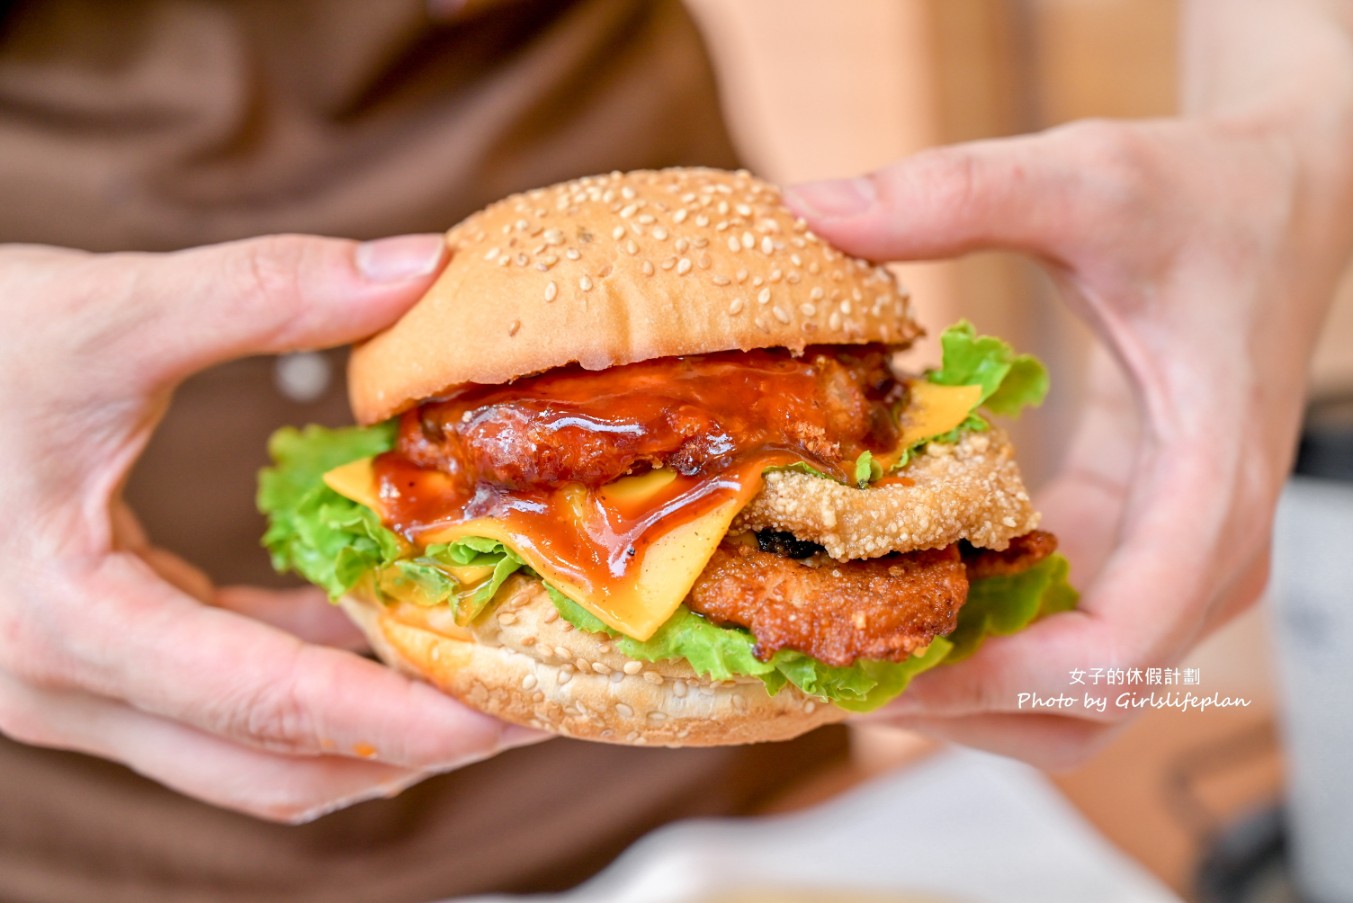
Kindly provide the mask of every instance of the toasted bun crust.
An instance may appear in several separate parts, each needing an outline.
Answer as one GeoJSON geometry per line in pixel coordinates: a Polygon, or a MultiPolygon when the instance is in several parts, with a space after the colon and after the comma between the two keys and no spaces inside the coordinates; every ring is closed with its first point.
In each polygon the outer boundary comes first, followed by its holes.
{"type": "Polygon", "coordinates": [[[496,607],[470,628],[456,626],[448,608],[424,608],[409,603],[383,604],[355,594],[342,599],[343,608],[365,632],[381,659],[406,674],[425,680],[479,710],[508,721],[583,739],[632,745],[713,746],[788,739],[816,727],[843,719],[847,713],[830,703],[808,697],[790,685],[771,697],[760,680],[749,678],[715,683],[699,678],[685,662],[637,662],[617,653],[601,636],[574,629],[559,616],[542,585],[534,578],[515,576],[500,590],[496,607]]]}
{"type": "Polygon", "coordinates": [[[349,380],[352,407],[359,422],[371,424],[466,383],[495,384],[576,362],[592,370],[659,357],[778,346],[799,350],[808,344],[880,342],[902,346],[922,333],[912,318],[908,297],[886,269],[845,255],[821,242],[782,202],[779,189],[746,173],[704,169],[668,169],[589,177],[509,197],[466,219],[447,233],[452,259],[425,297],[396,324],[358,347],[351,357],[349,380]]]}

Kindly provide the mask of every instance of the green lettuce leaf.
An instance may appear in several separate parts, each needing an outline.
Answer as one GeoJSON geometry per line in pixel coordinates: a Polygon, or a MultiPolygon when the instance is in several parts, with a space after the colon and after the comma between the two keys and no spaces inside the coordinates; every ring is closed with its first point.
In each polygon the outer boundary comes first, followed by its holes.
{"type": "Polygon", "coordinates": [[[451,602],[458,623],[470,624],[493,599],[499,589],[509,576],[526,566],[524,560],[500,542],[482,537],[468,537],[453,543],[429,545],[424,552],[428,558],[455,566],[493,566],[491,577],[466,592],[459,592],[457,587],[447,601],[451,602]]]}
{"type": "Polygon", "coordinates": [[[1052,554],[1026,571],[1015,575],[990,577],[972,582],[967,600],[961,610],[957,628],[948,637],[954,647],[948,658],[949,664],[961,661],[976,652],[987,637],[1009,635],[1021,630],[1037,619],[1054,613],[1074,609],[1080,595],[1069,583],[1069,562],[1061,554],[1052,554]]]}
{"type": "Polygon", "coordinates": [[[900,663],[862,660],[852,667],[833,667],[795,650],[779,650],[765,663],[753,654],[755,639],[744,629],[719,627],[683,606],[647,641],[639,641],[608,629],[600,620],[547,584],[551,596],[562,617],[578,629],[611,635],[613,647],[629,658],[644,661],[685,659],[698,674],[712,680],[726,680],[743,675],[760,678],[772,695],[789,682],[811,695],[825,698],[848,710],[861,712],[875,709],[902,692],[914,676],[942,662],[949,649],[947,641],[937,638],[924,654],[900,663]]]}
{"type": "Polygon", "coordinates": [[[261,471],[257,503],[270,522],[262,540],[278,572],[295,572],[324,589],[333,598],[340,597],[368,573],[399,560],[404,548],[398,537],[383,526],[375,512],[332,491],[322,481],[323,474],[337,466],[389,450],[394,444],[395,423],[390,422],[372,427],[331,430],[315,426],[279,429],[270,439],[269,449],[274,465],[261,471]]]}
{"type": "Polygon", "coordinates": [[[1041,404],[1049,388],[1048,372],[1038,359],[1028,354],[1016,355],[1010,345],[994,336],[977,336],[971,322],[963,320],[945,330],[941,336],[942,358],[941,367],[927,372],[928,381],[950,386],[981,385],[982,393],[978,404],[1001,416],[1016,416],[1025,406],[1041,404]]]}

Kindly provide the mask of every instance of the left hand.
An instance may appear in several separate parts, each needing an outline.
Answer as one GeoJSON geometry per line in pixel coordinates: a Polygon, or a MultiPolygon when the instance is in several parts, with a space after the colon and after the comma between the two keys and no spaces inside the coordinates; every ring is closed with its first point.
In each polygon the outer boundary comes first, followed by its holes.
{"type": "Polygon", "coordinates": [[[924,674],[882,717],[896,723],[1051,765],[1078,760],[1130,713],[1113,706],[1039,712],[1019,705],[1019,693],[1084,696],[1069,678],[1073,669],[1169,666],[1203,636],[1255,601],[1267,579],[1270,538],[1278,494],[1290,466],[1304,398],[1307,365],[1353,234],[1346,173],[1320,170],[1290,131],[1261,121],[1217,118],[1081,123],[1035,135],[938,149],[913,156],[862,178],[801,186],[786,196],[814,230],[846,251],[880,261],[947,257],[985,248],[1012,249],[1034,256],[1102,342],[1083,414],[1059,474],[1040,499],[1046,527],[1058,534],[1083,594],[1079,610],[1045,620],[1012,637],[990,640],[972,660],[924,674]]]}

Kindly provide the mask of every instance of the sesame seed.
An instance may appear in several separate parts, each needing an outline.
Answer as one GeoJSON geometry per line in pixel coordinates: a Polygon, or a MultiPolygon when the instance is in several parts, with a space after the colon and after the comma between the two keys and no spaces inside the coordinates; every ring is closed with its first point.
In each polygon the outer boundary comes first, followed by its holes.
{"type": "Polygon", "coordinates": [[[817,310],[815,305],[806,302],[800,305],[799,310],[806,316],[814,316],[817,310]]]}
{"type": "Polygon", "coordinates": [[[676,210],[673,216],[673,221],[678,224],[683,223],[687,218],[689,211],[684,208],[676,210]]]}
{"type": "Polygon", "coordinates": [[[612,669],[604,663],[600,662],[593,662],[591,668],[594,672],[600,675],[605,675],[610,674],[612,669]]]}
{"type": "Polygon", "coordinates": [[[624,247],[627,254],[632,256],[637,254],[638,247],[636,242],[632,238],[627,240],[624,247]]]}
{"type": "Polygon", "coordinates": [[[735,298],[731,303],[729,309],[729,314],[736,316],[744,309],[744,302],[742,298],[735,298]]]}
{"type": "Polygon", "coordinates": [[[605,278],[612,272],[613,266],[612,264],[608,263],[601,268],[596,274],[598,278],[605,278]]]}
{"type": "Polygon", "coordinates": [[[652,237],[659,241],[665,241],[668,237],[669,233],[666,229],[660,226],[656,226],[652,231],[652,237]]]}
{"type": "Polygon", "coordinates": [[[833,310],[828,319],[828,325],[830,329],[834,331],[839,329],[841,325],[841,317],[840,313],[833,310]]]}
{"type": "Polygon", "coordinates": [[[619,217],[628,219],[633,216],[637,211],[639,207],[635,204],[630,204],[619,211],[619,217]]]}
{"type": "Polygon", "coordinates": [[[484,261],[493,261],[501,251],[498,247],[491,247],[484,257],[484,261]]]}
{"type": "Polygon", "coordinates": [[[705,228],[709,226],[710,218],[703,213],[696,216],[695,221],[696,225],[701,228],[705,228]]]}
{"type": "Polygon", "coordinates": [[[570,669],[560,669],[557,678],[557,683],[561,686],[568,683],[572,678],[574,672],[570,669]]]}
{"type": "Polygon", "coordinates": [[[587,292],[591,290],[593,286],[592,278],[584,274],[579,280],[579,286],[582,291],[587,292]]]}
{"type": "Polygon", "coordinates": [[[771,293],[770,288],[766,287],[761,289],[757,296],[757,300],[759,304],[764,305],[769,303],[771,299],[771,293]]]}
{"type": "Polygon", "coordinates": [[[703,270],[708,270],[712,265],[712,260],[709,254],[701,252],[697,260],[698,266],[703,270]]]}
{"type": "Polygon", "coordinates": [[[679,698],[684,698],[687,694],[688,689],[686,681],[680,679],[674,680],[673,689],[674,695],[679,698]]]}
{"type": "Polygon", "coordinates": [[[669,257],[662,261],[660,265],[663,270],[669,270],[677,265],[677,257],[669,257]]]}
{"type": "Polygon", "coordinates": [[[741,237],[741,244],[744,249],[752,249],[755,245],[755,238],[750,231],[744,231],[741,237]]]}
{"type": "MultiPolygon", "coordinates": [[[[615,707],[616,712],[623,717],[628,719],[634,717],[634,710],[628,705],[624,703],[617,703],[615,707]]],[[[632,734],[632,738],[638,736],[637,732],[632,734]]]]}
{"type": "Polygon", "coordinates": [[[679,254],[685,253],[688,249],[690,245],[689,241],[684,237],[682,237],[677,239],[674,245],[676,252],[679,254]]]}
{"type": "Polygon", "coordinates": [[[640,215],[636,218],[638,223],[645,225],[652,225],[656,220],[652,214],[645,213],[640,215]]]}
{"type": "Polygon", "coordinates": [[[508,333],[509,337],[516,336],[522,325],[520,320],[513,320],[509,326],[508,333]]]}
{"type": "Polygon", "coordinates": [[[689,273],[692,268],[692,263],[690,259],[685,257],[681,258],[676,267],[677,275],[683,275],[689,273]]]}
{"type": "Polygon", "coordinates": [[[774,251],[774,244],[768,235],[762,239],[760,246],[762,253],[770,256],[774,251]]]}
{"type": "Polygon", "coordinates": [[[509,610],[506,610],[499,613],[497,619],[499,623],[505,626],[509,626],[516,623],[518,620],[518,616],[513,612],[509,610]]]}
{"type": "Polygon", "coordinates": [[[791,318],[788,313],[778,306],[775,306],[772,310],[774,317],[783,324],[788,324],[791,318]]]}
{"type": "Polygon", "coordinates": [[[524,253],[519,252],[514,258],[515,262],[518,266],[524,266],[528,265],[530,258],[524,253]]]}
{"type": "Polygon", "coordinates": [[[748,271],[744,268],[740,268],[735,275],[735,281],[739,284],[745,282],[748,277],[748,271]]]}
{"type": "Polygon", "coordinates": [[[719,274],[715,274],[711,276],[711,282],[716,285],[725,286],[731,284],[731,280],[727,277],[719,274]]]}
{"type": "Polygon", "coordinates": [[[650,276],[654,275],[655,268],[650,260],[644,260],[641,265],[641,271],[646,276],[650,276]]]}
{"type": "Polygon", "coordinates": [[[814,301],[819,301],[823,299],[825,292],[821,286],[815,286],[810,293],[810,299],[814,301]]]}
{"type": "Polygon", "coordinates": [[[524,690],[532,690],[537,686],[538,680],[534,674],[526,674],[521,681],[521,685],[524,690]]]}
{"type": "Polygon", "coordinates": [[[741,246],[737,237],[730,235],[727,241],[728,247],[730,251],[735,252],[739,251],[741,246]]]}
{"type": "Polygon", "coordinates": [[[655,684],[663,684],[663,677],[655,671],[649,671],[644,671],[643,676],[646,681],[655,684]]]}
{"type": "Polygon", "coordinates": [[[628,661],[623,667],[624,673],[632,676],[638,674],[643,668],[642,662],[636,661],[628,661]]]}
{"type": "Polygon", "coordinates": [[[622,225],[617,225],[612,231],[612,236],[614,240],[618,241],[625,236],[625,227],[622,225]]]}
{"type": "Polygon", "coordinates": [[[564,242],[564,234],[559,228],[552,228],[545,231],[543,235],[544,242],[548,245],[553,246],[558,246],[564,242]]]}
{"type": "Polygon", "coordinates": [[[565,252],[565,256],[569,259],[575,261],[580,259],[581,253],[575,248],[568,248],[565,252]]]}

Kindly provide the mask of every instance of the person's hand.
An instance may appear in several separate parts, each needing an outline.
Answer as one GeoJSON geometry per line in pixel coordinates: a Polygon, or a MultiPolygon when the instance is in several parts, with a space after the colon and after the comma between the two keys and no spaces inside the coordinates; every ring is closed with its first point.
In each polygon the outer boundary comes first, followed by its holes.
{"type": "Polygon", "coordinates": [[[1302,408],[1309,357],[1353,235],[1345,172],[1322,172],[1276,129],[1254,121],[1201,119],[1078,124],[1031,136],[944,148],[916,155],[862,178],[806,185],[788,191],[788,199],[815,231],[847,251],[880,261],[946,257],[984,248],[1014,249],[1036,257],[1054,279],[1066,301],[1091,324],[1105,349],[1092,366],[1087,403],[1059,476],[1039,500],[1046,527],[1059,535],[1083,594],[1079,610],[1044,620],[1016,636],[989,641],[972,660],[921,675],[883,718],[1046,764],[1076,760],[1130,713],[1110,703],[1106,711],[1020,708],[1019,693],[1082,698],[1088,688],[1072,685],[1072,669],[1145,667],[1172,664],[1198,639],[1255,600],[1265,584],[1276,499],[1290,464],[1302,408]]]}
{"type": "Polygon", "coordinates": [[[336,646],[353,645],[357,630],[315,590],[280,593],[242,587],[215,589],[191,565],[149,545],[120,498],[121,487],[178,383],[197,370],[240,356],[328,346],[352,341],[391,323],[429,284],[445,255],[441,236],[408,236],[367,243],[284,235],[168,254],[90,254],[38,246],[0,246],[0,297],[9,337],[0,347],[0,560],[6,564],[0,591],[0,731],[22,742],[102,755],[202,800],[272,819],[300,821],[368,797],[389,795],[435,771],[457,767],[536,736],[465,708],[437,691],[336,646]]]}

